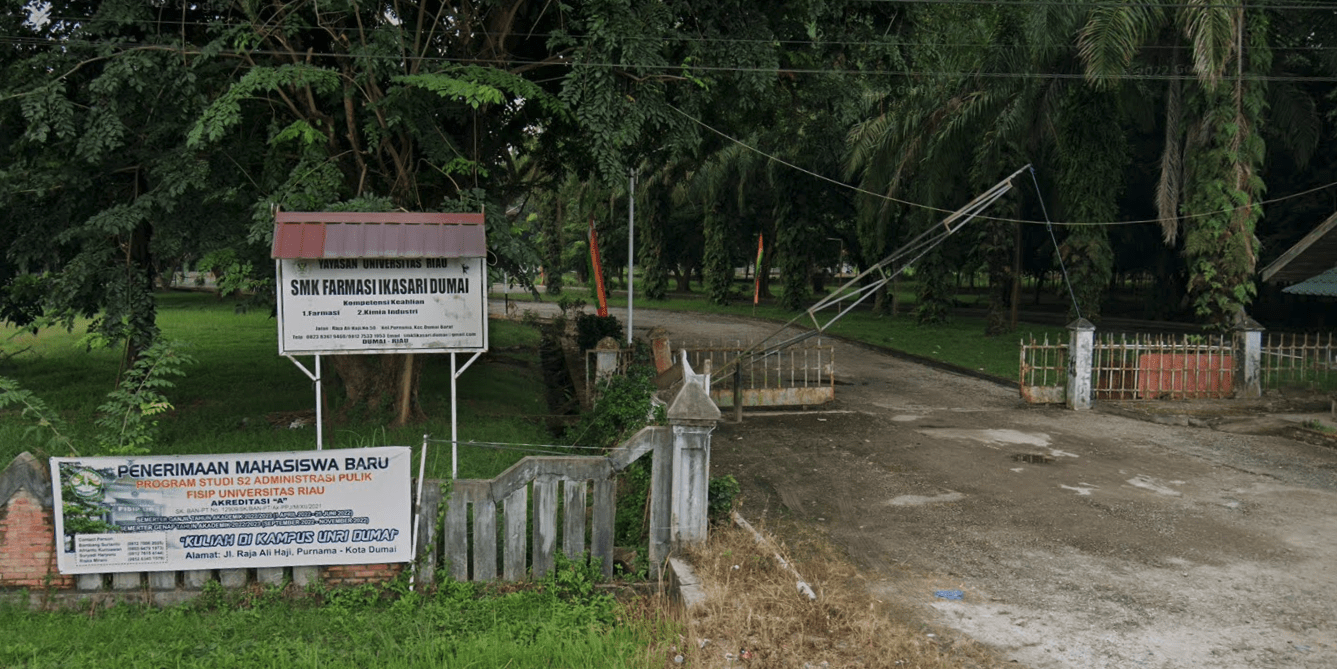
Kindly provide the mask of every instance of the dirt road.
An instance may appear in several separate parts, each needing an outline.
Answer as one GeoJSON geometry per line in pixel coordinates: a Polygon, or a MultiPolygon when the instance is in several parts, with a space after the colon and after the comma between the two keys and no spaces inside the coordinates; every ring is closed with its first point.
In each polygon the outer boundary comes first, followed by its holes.
{"type": "MultiPolygon", "coordinates": [[[[1337,451],[1281,438],[1148,422],[1102,412],[1026,406],[1014,388],[906,362],[858,345],[836,342],[836,404],[809,412],[747,413],[743,424],[720,424],[712,444],[712,475],[733,473],[744,487],[745,514],[752,518],[787,517],[819,527],[873,575],[878,596],[919,603],[942,623],[997,648],[1003,657],[1037,669],[1103,667],[1210,668],[1337,667],[1337,451]],[[961,601],[934,597],[935,590],[963,590],[961,601]]],[[[636,331],[659,325],[686,339],[765,336],[776,326],[737,318],[637,310],[636,331]]]]}

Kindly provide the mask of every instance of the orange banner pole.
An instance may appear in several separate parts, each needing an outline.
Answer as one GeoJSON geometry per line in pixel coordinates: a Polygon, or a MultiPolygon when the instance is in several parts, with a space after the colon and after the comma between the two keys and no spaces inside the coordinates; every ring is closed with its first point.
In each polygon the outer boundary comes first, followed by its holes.
{"type": "Polygon", "coordinates": [[[763,249],[764,235],[759,235],[756,264],[754,275],[755,280],[754,289],[754,307],[759,303],[760,277],[762,267],[763,249]]]}
{"type": "Polygon", "coordinates": [[[589,237],[591,257],[598,301],[598,308],[597,312],[600,317],[608,317],[607,298],[604,283],[597,241],[597,235],[592,214],[589,220],[589,237]]]}

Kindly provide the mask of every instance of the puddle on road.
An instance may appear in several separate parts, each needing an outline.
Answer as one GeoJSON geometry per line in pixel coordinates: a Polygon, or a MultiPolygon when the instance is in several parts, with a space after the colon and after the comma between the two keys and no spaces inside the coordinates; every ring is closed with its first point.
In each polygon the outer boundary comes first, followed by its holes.
{"type": "Polygon", "coordinates": [[[951,492],[933,496],[909,495],[902,495],[894,498],[886,503],[891,506],[917,506],[936,503],[944,503],[958,501],[965,498],[964,494],[957,492],[951,492]]]}
{"type": "MultiPolygon", "coordinates": [[[[1019,444],[1048,449],[1050,442],[1050,436],[1045,433],[1030,433],[1009,429],[973,429],[951,428],[931,428],[918,430],[922,434],[926,436],[951,438],[977,441],[994,448],[1002,444],[1019,444]]],[[[1058,457],[1078,457],[1074,454],[1049,448],[1051,456],[1058,457]]]]}

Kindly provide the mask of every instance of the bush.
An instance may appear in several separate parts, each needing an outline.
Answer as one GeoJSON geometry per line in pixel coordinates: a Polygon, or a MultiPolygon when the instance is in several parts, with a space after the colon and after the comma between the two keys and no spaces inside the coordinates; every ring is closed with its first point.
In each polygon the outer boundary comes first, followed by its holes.
{"type": "Polygon", "coordinates": [[[619,338],[623,332],[623,328],[618,319],[612,316],[601,317],[595,314],[581,313],[575,319],[577,345],[582,353],[596,347],[599,341],[606,337],[619,338]]]}
{"type": "Polygon", "coordinates": [[[626,374],[612,377],[598,387],[598,398],[592,409],[582,415],[579,422],[567,431],[567,438],[573,444],[609,448],[615,447],[624,439],[659,417],[652,414],[652,396],[655,391],[655,373],[653,368],[642,364],[633,364],[626,374]]]}
{"type": "Polygon", "coordinates": [[[734,505],[735,500],[740,491],[740,485],[732,475],[710,478],[708,485],[708,516],[710,524],[716,524],[727,521],[734,505]]]}

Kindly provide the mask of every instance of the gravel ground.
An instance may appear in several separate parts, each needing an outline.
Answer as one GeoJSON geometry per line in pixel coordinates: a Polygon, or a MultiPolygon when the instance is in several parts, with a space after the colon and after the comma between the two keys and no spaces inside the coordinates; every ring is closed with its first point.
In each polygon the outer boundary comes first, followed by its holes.
{"type": "MultiPolygon", "coordinates": [[[[860,345],[836,342],[836,403],[809,411],[748,412],[742,424],[720,424],[712,446],[712,475],[735,474],[744,489],[744,516],[802,522],[823,531],[867,571],[877,595],[920,608],[927,618],[994,647],[1000,656],[1034,668],[1137,667],[1164,668],[1337,667],[1337,498],[1337,450],[1284,437],[1306,416],[1241,414],[1238,405],[1099,406],[1088,413],[1025,405],[1015,388],[915,364],[860,345]],[[961,590],[961,601],[934,597],[938,590],[961,590]]],[[[773,333],[775,325],[739,318],[637,310],[636,331],[659,325],[685,339],[761,337],[773,333]]]]}

